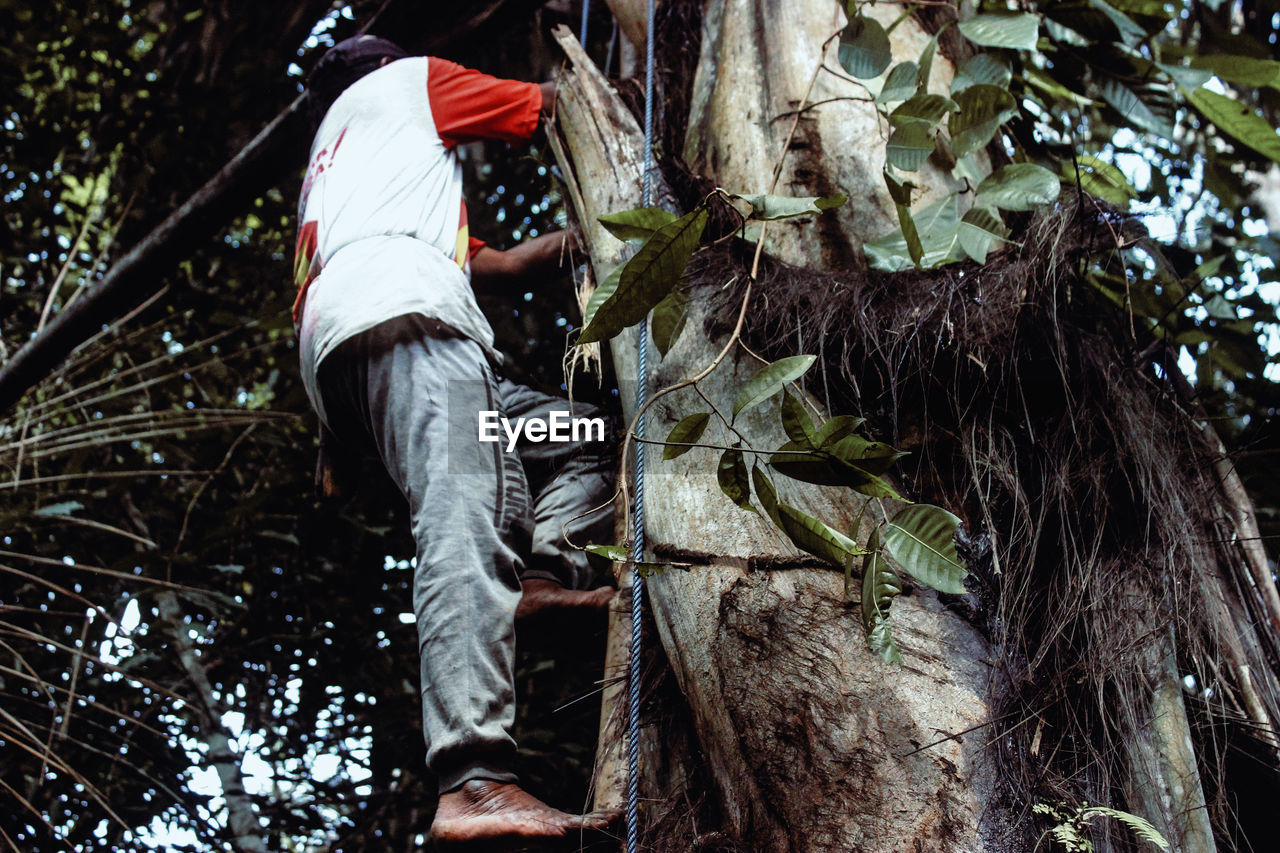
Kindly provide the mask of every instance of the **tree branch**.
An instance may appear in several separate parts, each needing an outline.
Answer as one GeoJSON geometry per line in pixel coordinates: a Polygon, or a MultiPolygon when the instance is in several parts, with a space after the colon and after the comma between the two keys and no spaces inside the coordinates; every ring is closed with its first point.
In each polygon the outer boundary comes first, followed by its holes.
{"type": "MultiPolygon", "coordinates": [[[[287,106],[193,195],[113,265],[100,281],[91,285],[0,367],[0,411],[8,411],[33,387],[95,332],[158,290],[163,273],[190,254],[194,242],[219,230],[257,196],[277,183],[281,175],[299,167],[305,156],[303,118],[305,95],[300,96],[287,106]]],[[[463,20],[419,45],[424,53],[433,53],[495,19],[498,12],[509,8],[512,15],[533,11],[543,0],[490,0],[463,20]]],[[[388,0],[377,12],[380,16],[395,0],[388,0]]]]}
{"type": "Polygon", "coordinates": [[[235,751],[229,734],[221,720],[222,710],[194,645],[188,638],[181,605],[174,591],[167,590],[156,596],[160,615],[169,632],[172,646],[196,693],[197,702],[192,706],[208,746],[208,760],[217,771],[228,812],[227,826],[230,844],[237,853],[266,853],[264,834],[255,805],[245,789],[240,758],[235,751]]]}
{"type": "Polygon", "coordinates": [[[160,288],[160,275],[187,254],[194,239],[215,231],[267,187],[301,154],[301,146],[294,146],[301,126],[304,96],[299,96],[194,194],[124,256],[97,283],[89,287],[80,298],[59,312],[45,327],[0,368],[0,411],[8,410],[32,387],[101,327],[160,288]]]}

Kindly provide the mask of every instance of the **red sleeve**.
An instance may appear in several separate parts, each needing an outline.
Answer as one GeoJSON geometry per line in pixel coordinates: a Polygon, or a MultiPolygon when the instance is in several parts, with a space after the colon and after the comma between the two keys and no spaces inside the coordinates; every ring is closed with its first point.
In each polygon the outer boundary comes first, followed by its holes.
{"type": "Polygon", "coordinates": [[[496,78],[446,60],[430,57],[428,72],[428,97],[438,134],[447,147],[478,139],[496,139],[512,142],[529,139],[537,129],[542,100],[540,87],[536,84],[496,78]]]}

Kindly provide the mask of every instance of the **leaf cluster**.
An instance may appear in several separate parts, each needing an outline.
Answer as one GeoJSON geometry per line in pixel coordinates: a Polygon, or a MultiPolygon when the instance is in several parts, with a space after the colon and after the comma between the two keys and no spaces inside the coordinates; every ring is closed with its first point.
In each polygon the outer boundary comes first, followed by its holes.
{"type": "MultiPolygon", "coordinates": [[[[815,423],[799,399],[786,390],[814,364],[814,355],[786,357],[763,367],[739,387],[728,420],[718,410],[690,413],[673,426],[664,443],[663,460],[677,459],[698,446],[721,450],[715,473],[721,492],[741,509],[769,519],[797,548],[845,572],[846,597],[850,597],[854,561],[862,557],[862,614],[870,648],[888,663],[901,663],[901,655],[893,639],[889,617],[890,604],[903,588],[898,572],[903,571],[920,583],[946,593],[964,594],[965,571],[953,544],[960,520],[944,508],[913,503],[872,529],[866,548],[856,542],[858,524],[848,534],[780,499],[766,468],[790,479],[814,485],[845,487],[864,498],[863,514],[871,499],[904,500],[884,476],[903,452],[858,434],[864,419],[842,414],[815,423]],[[789,440],[773,450],[757,450],[737,440],[731,447],[702,443],[714,413],[733,434],[735,420],[774,398],[780,398],[780,423],[789,440]]],[[[625,545],[592,545],[588,552],[616,562],[629,562],[631,554],[625,545]]],[[[663,570],[664,566],[639,563],[643,575],[663,570]]]]}

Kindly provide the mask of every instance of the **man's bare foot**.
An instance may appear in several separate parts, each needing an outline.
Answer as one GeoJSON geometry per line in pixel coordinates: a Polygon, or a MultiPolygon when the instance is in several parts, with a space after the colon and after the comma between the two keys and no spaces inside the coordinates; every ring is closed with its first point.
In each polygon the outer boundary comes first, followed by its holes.
{"type": "Polygon", "coordinates": [[[571,590],[553,581],[542,579],[530,579],[522,582],[523,594],[514,616],[517,622],[546,615],[565,614],[572,611],[583,612],[597,611],[603,613],[617,593],[616,589],[607,586],[589,590],[571,590]]]}
{"type": "Polygon", "coordinates": [[[554,809],[513,784],[477,779],[441,796],[429,838],[439,848],[500,849],[521,844],[567,838],[585,830],[604,830],[619,815],[615,812],[595,812],[584,815],[574,815],[554,809]]]}

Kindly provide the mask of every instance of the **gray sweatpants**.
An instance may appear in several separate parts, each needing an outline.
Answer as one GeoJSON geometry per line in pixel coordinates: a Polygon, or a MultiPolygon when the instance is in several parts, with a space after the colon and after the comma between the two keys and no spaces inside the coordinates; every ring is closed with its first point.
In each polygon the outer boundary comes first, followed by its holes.
{"type": "MultiPolygon", "coordinates": [[[[574,589],[587,587],[593,578],[584,554],[565,544],[561,525],[610,499],[613,489],[613,442],[563,443],[522,441],[511,454],[501,429],[499,442],[483,443],[478,440],[478,412],[501,411],[508,417],[546,417],[552,409],[568,410],[569,403],[496,378],[479,345],[469,339],[445,336],[422,316],[406,314],[346,341],[323,361],[317,377],[331,431],[340,441],[371,445],[407,499],[418,558],[413,580],[413,605],[418,631],[427,762],[443,793],[475,777],[511,782],[515,745],[509,731],[514,718],[514,612],[520,598],[520,578],[547,578],[574,589]]],[[[607,510],[568,524],[569,535],[577,545],[608,541],[613,520],[607,510]]],[[[574,416],[599,416],[596,410],[576,403],[574,416]]]]}

